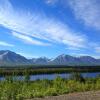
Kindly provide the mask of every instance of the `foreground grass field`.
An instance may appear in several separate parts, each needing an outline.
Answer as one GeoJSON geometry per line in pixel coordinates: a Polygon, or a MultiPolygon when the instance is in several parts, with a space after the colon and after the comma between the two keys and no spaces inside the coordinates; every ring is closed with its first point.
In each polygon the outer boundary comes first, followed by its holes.
{"type": "Polygon", "coordinates": [[[17,80],[16,77],[12,76],[6,77],[4,81],[0,81],[0,100],[22,100],[34,98],[38,97],[42,97],[41,98],[45,96],[54,96],[64,94],[75,92],[91,91],[94,90],[100,90],[100,78],[99,76],[95,78],[88,78],[84,79],[81,75],[82,74],[77,73],[73,73],[70,77],[70,79],[63,79],[60,77],[58,77],[54,80],[43,80],[29,81],[30,78],[28,74],[25,76],[24,80],[20,81],[17,80]]]}

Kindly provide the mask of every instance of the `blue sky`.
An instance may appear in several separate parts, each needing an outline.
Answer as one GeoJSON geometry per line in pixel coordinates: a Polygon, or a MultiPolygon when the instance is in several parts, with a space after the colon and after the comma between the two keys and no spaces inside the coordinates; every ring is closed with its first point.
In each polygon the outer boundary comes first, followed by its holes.
{"type": "Polygon", "coordinates": [[[76,56],[84,55],[88,55],[100,58],[100,0],[0,0],[0,50],[11,50],[15,52],[23,55],[26,57],[36,57],[45,56],[50,58],[55,57],[60,54],[68,54],[76,56]]]}

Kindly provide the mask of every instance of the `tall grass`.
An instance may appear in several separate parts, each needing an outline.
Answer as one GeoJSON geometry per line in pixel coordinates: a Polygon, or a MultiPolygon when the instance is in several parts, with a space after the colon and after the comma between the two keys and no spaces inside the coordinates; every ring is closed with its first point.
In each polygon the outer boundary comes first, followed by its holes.
{"type": "Polygon", "coordinates": [[[100,76],[99,76],[96,78],[88,78],[84,79],[81,75],[82,74],[76,73],[72,74],[70,79],[64,79],[60,77],[55,78],[57,79],[51,80],[43,80],[29,81],[29,75],[27,71],[26,70],[24,80],[20,81],[15,78],[15,74],[14,76],[5,77],[5,80],[1,81],[0,82],[0,100],[23,100],[31,98],[40,97],[49,96],[53,96],[57,95],[70,93],[75,92],[95,90],[100,90],[100,76]],[[84,80],[84,81],[81,80],[85,79],[84,80]]]}

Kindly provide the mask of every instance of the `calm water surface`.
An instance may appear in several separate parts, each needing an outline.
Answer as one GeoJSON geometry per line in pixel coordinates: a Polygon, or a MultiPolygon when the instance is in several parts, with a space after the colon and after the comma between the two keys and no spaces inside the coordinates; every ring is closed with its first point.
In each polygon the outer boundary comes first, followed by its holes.
{"type": "MultiPolygon", "coordinates": [[[[71,74],[69,73],[64,73],[60,74],[48,74],[36,75],[32,75],[30,76],[30,80],[34,80],[41,79],[39,80],[47,79],[52,80],[56,78],[58,76],[62,77],[63,78],[67,78],[68,79],[69,78],[71,74]]],[[[94,78],[98,75],[100,75],[100,72],[96,72],[98,73],[81,73],[81,74],[84,78],[88,77],[89,78],[94,78]]]]}
{"type": "MultiPolygon", "coordinates": [[[[41,80],[45,79],[52,80],[56,78],[58,76],[62,77],[63,78],[67,78],[68,79],[70,75],[70,73],[64,73],[60,74],[46,74],[34,75],[30,75],[30,79],[31,81],[35,80],[39,80],[37,79],[41,80]]],[[[81,73],[81,74],[84,78],[88,77],[89,78],[94,78],[98,75],[100,75],[100,72],[97,72],[93,73],[81,73]]],[[[16,76],[18,77],[14,77],[19,80],[23,80],[25,78],[22,76],[16,76]]],[[[4,77],[0,77],[0,80],[4,80],[5,78],[4,77]]]]}

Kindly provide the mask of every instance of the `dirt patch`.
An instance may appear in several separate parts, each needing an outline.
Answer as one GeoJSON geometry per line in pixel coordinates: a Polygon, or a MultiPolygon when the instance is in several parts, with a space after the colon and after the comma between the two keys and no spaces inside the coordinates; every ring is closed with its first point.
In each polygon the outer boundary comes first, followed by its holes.
{"type": "Polygon", "coordinates": [[[100,100],[100,91],[92,91],[88,92],[74,93],[69,94],[58,96],[51,96],[43,98],[39,98],[31,99],[32,100],[100,100]]]}

